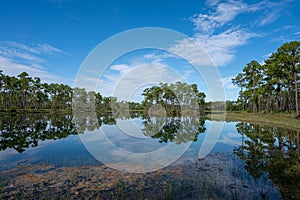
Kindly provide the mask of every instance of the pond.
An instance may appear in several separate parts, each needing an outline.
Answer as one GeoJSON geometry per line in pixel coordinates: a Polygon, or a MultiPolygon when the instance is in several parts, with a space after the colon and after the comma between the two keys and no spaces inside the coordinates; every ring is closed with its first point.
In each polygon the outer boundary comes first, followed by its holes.
{"type": "Polygon", "coordinates": [[[232,122],[212,121],[204,117],[194,116],[178,116],[174,117],[146,116],[142,113],[104,114],[98,114],[94,117],[84,115],[48,114],[1,114],[0,119],[0,192],[0,199],[102,199],[280,199],[300,199],[300,138],[299,131],[243,122],[232,122]],[[149,156],[149,152],[158,152],[159,148],[164,150],[157,154],[149,156]],[[220,134],[214,134],[222,126],[220,134]]]}

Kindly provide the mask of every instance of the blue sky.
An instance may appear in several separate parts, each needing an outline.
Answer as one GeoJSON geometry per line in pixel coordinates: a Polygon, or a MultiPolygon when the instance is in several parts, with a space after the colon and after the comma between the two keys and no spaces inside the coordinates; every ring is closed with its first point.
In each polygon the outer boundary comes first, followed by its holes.
{"type": "MultiPolygon", "coordinates": [[[[0,4],[0,67],[6,74],[16,75],[23,71],[27,71],[32,76],[40,76],[43,81],[65,83],[73,86],[76,76],[81,64],[89,53],[100,43],[110,37],[120,32],[136,28],[147,27],[161,27],[175,30],[187,35],[196,43],[204,48],[220,71],[222,77],[218,81],[222,81],[226,90],[226,99],[236,99],[239,90],[231,84],[231,78],[241,71],[245,64],[254,59],[262,63],[269,55],[285,42],[296,40],[300,40],[300,3],[296,0],[268,1],[224,0],[212,0],[202,1],[198,0],[174,1],[168,0],[160,1],[156,0],[148,1],[108,1],[52,0],[2,0],[0,4]]],[[[197,76],[190,69],[189,64],[176,58],[172,59],[163,52],[154,50],[145,50],[125,55],[116,60],[108,71],[106,78],[100,81],[99,89],[104,95],[108,95],[116,81],[130,70],[138,65],[155,63],[160,65],[171,66],[181,74],[189,81],[198,83],[201,90],[206,91],[205,87],[197,76]]],[[[177,46],[176,50],[179,54],[188,55],[195,63],[199,62],[199,56],[193,56],[193,43],[187,42],[177,46]]]]}

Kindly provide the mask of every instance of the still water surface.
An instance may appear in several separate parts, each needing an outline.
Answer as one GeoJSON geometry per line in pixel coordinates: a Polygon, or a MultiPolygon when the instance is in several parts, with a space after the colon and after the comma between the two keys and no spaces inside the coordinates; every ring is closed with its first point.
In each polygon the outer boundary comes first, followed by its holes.
{"type": "MultiPolygon", "coordinates": [[[[30,198],[60,198],[65,194],[73,198],[81,198],[81,195],[91,198],[143,199],[147,197],[152,197],[158,199],[197,199],[201,198],[226,199],[299,199],[300,177],[300,168],[299,131],[285,129],[242,122],[226,122],[217,143],[212,150],[206,157],[199,159],[198,154],[208,130],[214,130],[214,125],[221,122],[213,122],[203,117],[184,116],[178,117],[148,117],[138,113],[131,113],[126,115],[114,116],[110,114],[98,115],[94,120],[84,115],[77,119],[71,115],[51,114],[27,114],[1,115],[0,120],[0,163],[2,190],[1,194],[3,198],[13,198],[17,197],[30,198]],[[92,156],[81,141],[82,138],[92,138],[104,132],[110,141],[117,147],[130,152],[141,153],[153,151],[172,143],[177,145],[190,144],[188,150],[174,163],[160,170],[143,174],[132,174],[115,170],[104,165],[92,156]]],[[[107,156],[111,157],[110,153],[107,149],[107,156]]]]}

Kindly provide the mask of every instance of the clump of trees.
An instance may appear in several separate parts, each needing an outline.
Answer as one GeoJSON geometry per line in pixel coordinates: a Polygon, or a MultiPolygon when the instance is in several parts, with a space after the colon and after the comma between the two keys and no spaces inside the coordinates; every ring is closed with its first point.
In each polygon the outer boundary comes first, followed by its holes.
{"type": "MultiPolygon", "coordinates": [[[[84,109],[88,107],[87,105],[95,105],[96,110],[101,111],[111,111],[111,105],[117,102],[117,97],[104,97],[98,92],[92,91],[88,91],[84,88],[72,88],[65,84],[49,83],[42,83],[40,78],[36,77],[32,78],[25,72],[20,73],[17,77],[5,75],[1,69],[0,71],[0,110],[6,110],[11,111],[27,109],[39,110],[43,109],[62,110],[71,110],[72,106],[72,102],[78,109],[84,109]]],[[[134,102],[123,102],[118,102],[120,106],[127,103],[130,110],[140,109],[139,104],[134,102]]]]}
{"type": "Polygon", "coordinates": [[[249,110],[255,113],[262,111],[262,110],[271,112],[278,111],[286,111],[288,112],[295,111],[298,118],[299,116],[299,92],[300,56],[300,41],[293,41],[284,44],[275,52],[270,55],[265,61],[263,65],[254,60],[244,66],[243,72],[240,73],[232,80],[234,84],[241,88],[237,102],[242,110],[249,110]]]}
{"type": "Polygon", "coordinates": [[[142,103],[147,111],[151,105],[159,104],[163,106],[168,113],[180,113],[181,110],[196,110],[203,109],[204,104],[206,95],[202,92],[199,92],[196,84],[191,84],[183,83],[178,81],[174,84],[161,83],[157,86],[154,86],[150,88],[146,88],[143,92],[144,99],[142,103]]]}
{"type": "Polygon", "coordinates": [[[56,83],[49,84],[45,83],[41,83],[41,79],[37,77],[33,78],[31,77],[25,72],[20,73],[17,77],[13,76],[4,75],[0,69],[0,109],[7,109],[11,110],[20,109],[66,109],[70,107],[72,100],[72,88],[67,85],[63,84],[54,84],[56,83]]]}

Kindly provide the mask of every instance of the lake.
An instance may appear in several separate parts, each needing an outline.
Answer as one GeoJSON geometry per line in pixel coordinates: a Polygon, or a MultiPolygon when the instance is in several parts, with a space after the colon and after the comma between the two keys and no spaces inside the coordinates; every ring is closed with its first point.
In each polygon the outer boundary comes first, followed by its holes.
{"type": "Polygon", "coordinates": [[[63,114],[1,114],[0,119],[0,167],[1,199],[114,199],[300,199],[300,138],[299,131],[243,122],[211,121],[205,117],[193,116],[178,116],[174,117],[148,116],[137,113],[99,114],[91,118],[85,114],[75,116],[63,114]]]}

